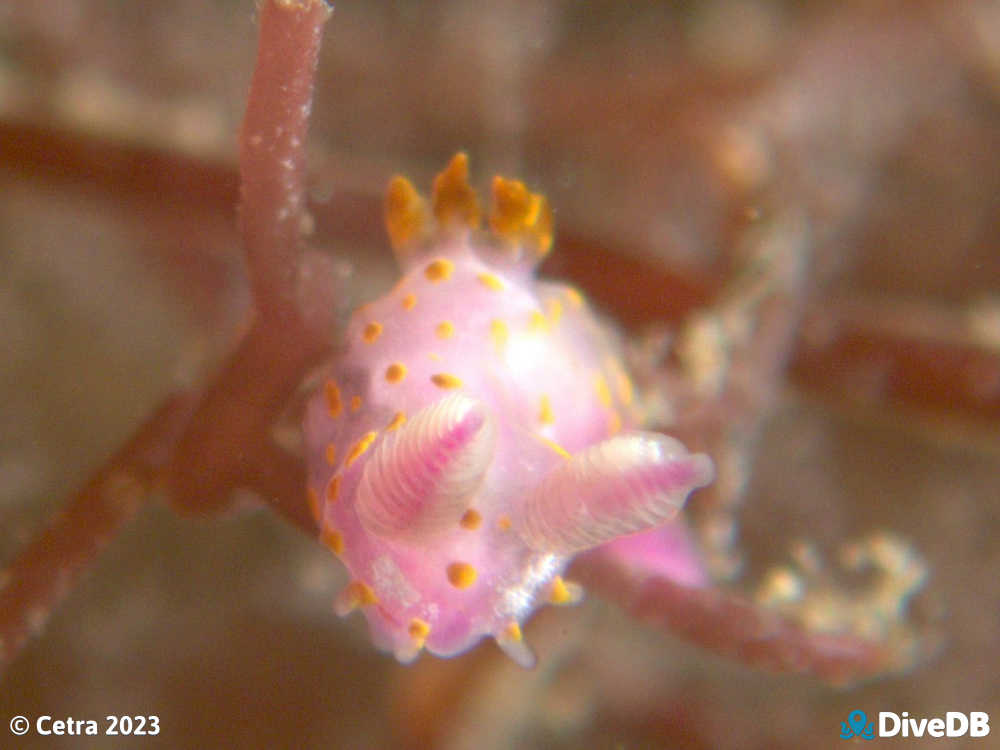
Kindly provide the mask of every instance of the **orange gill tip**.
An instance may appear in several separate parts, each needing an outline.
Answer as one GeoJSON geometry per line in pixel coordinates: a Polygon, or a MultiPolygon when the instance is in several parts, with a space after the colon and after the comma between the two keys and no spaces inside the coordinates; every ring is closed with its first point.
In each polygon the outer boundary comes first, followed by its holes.
{"type": "Polygon", "coordinates": [[[412,618],[408,627],[408,634],[412,642],[418,649],[423,647],[431,631],[430,625],[425,621],[419,618],[412,618]]]}
{"type": "Polygon", "coordinates": [[[544,257],[550,250],[553,237],[553,218],[550,206],[544,195],[531,193],[521,181],[506,179],[497,175],[493,181],[493,203],[489,220],[490,226],[494,234],[512,244],[520,244],[540,258],[544,257]]]}
{"type": "Polygon", "coordinates": [[[517,664],[526,669],[532,669],[536,663],[536,656],[524,640],[520,625],[515,621],[511,621],[503,627],[501,631],[494,636],[496,643],[503,652],[517,664]]]}
{"type": "Polygon", "coordinates": [[[348,584],[338,595],[335,602],[335,611],[339,616],[344,617],[359,608],[376,604],[378,599],[372,588],[362,581],[356,580],[348,584]]]}
{"type": "Polygon", "coordinates": [[[403,664],[409,664],[416,660],[424,646],[427,638],[430,633],[430,625],[419,618],[413,618],[410,623],[407,629],[409,637],[409,641],[400,643],[395,647],[394,652],[398,661],[403,664]]]}
{"type": "Polygon", "coordinates": [[[440,229],[463,228],[478,228],[480,221],[480,209],[477,194],[468,183],[468,156],[460,151],[451,160],[446,168],[435,177],[433,184],[432,206],[436,221],[440,229]]]}
{"type": "Polygon", "coordinates": [[[583,587],[576,583],[566,581],[560,576],[556,576],[553,580],[549,591],[548,602],[554,605],[566,606],[579,603],[583,597],[583,587]]]}
{"type": "Polygon", "coordinates": [[[386,226],[392,246],[398,258],[402,259],[410,255],[413,247],[422,240],[428,228],[425,202],[407,178],[397,175],[391,179],[386,196],[384,213],[386,226]]]}

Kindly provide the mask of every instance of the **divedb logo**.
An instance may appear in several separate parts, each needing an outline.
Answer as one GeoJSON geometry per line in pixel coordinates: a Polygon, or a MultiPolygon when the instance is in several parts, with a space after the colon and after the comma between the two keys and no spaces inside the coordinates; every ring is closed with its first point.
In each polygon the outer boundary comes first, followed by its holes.
{"type": "Polygon", "coordinates": [[[897,713],[886,711],[879,712],[877,722],[868,720],[866,713],[860,710],[850,711],[847,721],[841,721],[840,739],[858,738],[871,741],[877,737],[929,738],[958,737],[982,738],[990,735],[989,714],[981,711],[963,712],[949,711],[942,717],[910,717],[908,712],[897,713]]]}

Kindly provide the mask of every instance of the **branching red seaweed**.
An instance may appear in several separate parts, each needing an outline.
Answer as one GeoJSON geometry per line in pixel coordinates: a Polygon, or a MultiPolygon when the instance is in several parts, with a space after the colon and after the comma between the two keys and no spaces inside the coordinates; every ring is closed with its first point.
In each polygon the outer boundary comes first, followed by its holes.
{"type": "MultiPolygon", "coordinates": [[[[306,139],[321,32],[331,8],[321,0],[268,0],[260,7],[260,49],[240,140],[240,225],[256,315],[230,357],[201,392],[170,396],[121,451],[111,458],[37,537],[27,545],[0,578],[0,667],[8,662],[97,555],[103,543],[133,517],[153,488],[166,483],[172,505],[187,514],[207,514],[228,509],[234,489],[255,489],[282,516],[309,533],[315,528],[303,498],[302,463],[274,444],[270,433],[308,370],[328,350],[326,331],[298,303],[304,227],[310,221],[304,184],[306,139]]],[[[765,335],[739,364],[748,374],[724,396],[731,399],[712,413],[691,412],[680,428],[724,431],[716,415],[741,416],[739,440],[746,444],[766,412],[788,359],[794,379],[806,389],[848,391],[857,381],[851,373],[877,363],[879,377],[869,393],[873,399],[996,420],[1000,363],[996,351],[974,346],[956,335],[925,342],[913,331],[894,330],[856,306],[832,306],[821,300],[804,310],[801,284],[777,285],[777,305],[761,304],[759,328],[765,335]],[[797,333],[799,316],[824,320],[823,335],[797,333]]],[[[767,669],[808,673],[838,684],[874,675],[896,665],[882,645],[855,637],[813,633],[724,589],[688,589],[661,579],[634,577],[604,562],[583,559],[575,568],[587,583],[640,618],[708,648],[767,669]]],[[[634,327],[660,319],[680,320],[718,293],[709,279],[671,274],[632,253],[564,232],[554,262],[634,327]]],[[[103,180],[113,192],[157,191],[163,169],[112,170],[90,150],[130,156],[128,148],[6,124],[0,134],[0,157],[6,168],[46,173],[51,179],[103,180]]],[[[174,198],[202,211],[230,212],[235,178],[227,169],[163,160],[164,169],[180,169],[202,192],[177,192],[174,198]]],[[[338,194],[316,219],[336,229],[338,216],[377,213],[376,199],[338,194]]],[[[220,282],[211,272],[192,277],[185,293],[204,294],[220,282]]],[[[202,268],[178,247],[177,265],[202,268]]]]}
{"type": "Polygon", "coordinates": [[[194,395],[170,396],[122,451],[106,463],[36,539],[16,557],[0,585],[0,667],[14,658],[30,633],[39,631],[51,610],[110,537],[138,512],[154,483],[165,478],[174,506],[195,514],[224,509],[237,486],[260,489],[278,511],[306,529],[312,523],[300,493],[302,470],[270,444],[270,428],[307,369],[326,349],[323,334],[309,329],[297,306],[304,204],[304,166],[305,140],[321,31],[331,9],[323,0],[269,0],[260,9],[260,52],[248,102],[241,149],[242,204],[241,227],[257,312],[256,322],[221,372],[203,392],[191,416],[194,395]]]}
{"type": "Polygon", "coordinates": [[[108,460],[66,504],[2,574],[0,581],[0,669],[14,658],[29,637],[40,632],[53,608],[70,592],[80,575],[85,572],[116,533],[140,511],[170,458],[173,449],[191,414],[194,400],[184,394],[166,400],[146,421],[124,447],[108,460]]]}
{"type": "Polygon", "coordinates": [[[834,684],[853,682],[879,674],[892,666],[889,653],[883,645],[850,635],[815,633],[759,606],[737,593],[720,588],[690,588],[663,578],[636,576],[608,564],[585,558],[574,564],[573,572],[591,589],[614,600],[639,620],[672,632],[693,643],[749,665],[771,671],[810,674],[834,684]]]}
{"type": "MultiPolygon", "coordinates": [[[[293,494],[274,494],[276,463],[287,464],[270,444],[270,429],[309,366],[320,359],[326,348],[325,332],[311,329],[299,310],[297,297],[303,228],[306,217],[304,174],[305,144],[322,28],[331,11],[323,0],[296,2],[277,0],[261,5],[259,51],[240,140],[241,209],[240,225],[250,276],[257,319],[246,338],[206,391],[189,428],[179,444],[170,469],[171,502],[187,512],[203,513],[224,508],[236,487],[262,488],[275,507],[297,524],[308,527],[310,523],[305,505],[293,494]]],[[[301,469],[288,478],[292,487],[303,475],[301,469]]]]}
{"type": "Polygon", "coordinates": [[[240,138],[241,207],[240,221],[257,311],[263,319],[277,323],[287,317],[297,318],[296,287],[305,209],[305,140],[312,106],[313,86],[323,25],[331,13],[331,7],[322,0],[272,0],[262,4],[259,13],[259,50],[240,138]]]}

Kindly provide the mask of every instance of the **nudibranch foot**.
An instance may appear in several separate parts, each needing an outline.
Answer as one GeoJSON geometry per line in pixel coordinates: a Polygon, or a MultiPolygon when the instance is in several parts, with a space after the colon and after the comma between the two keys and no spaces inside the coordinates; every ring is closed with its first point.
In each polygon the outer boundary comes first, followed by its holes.
{"type": "MultiPolygon", "coordinates": [[[[338,615],[359,611],[366,617],[374,643],[408,664],[423,650],[447,658],[490,636],[517,663],[528,668],[536,661],[521,632],[525,622],[541,605],[570,605],[582,600],[583,588],[562,578],[574,554],[623,539],[634,539],[644,529],[684,526],[680,511],[689,493],[712,480],[712,463],[667,436],[637,431],[634,390],[621,362],[620,344],[598,322],[579,292],[562,284],[537,282],[532,271],[552,244],[552,214],[546,199],[515,180],[496,177],[484,227],[478,198],[468,181],[468,159],[459,153],[436,179],[428,201],[402,176],[391,180],[385,206],[386,226],[404,276],[389,293],[354,312],[346,333],[346,350],[326,367],[317,393],[308,404],[304,425],[308,465],[307,497],[320,526],[322,540],[350,571],[351,581],[335,600],[338,615]]],[[[698,570],[698,560],[678,560],[686,547],[646,545],[643,560],[667,549],[669,570],[698,570]]]]}

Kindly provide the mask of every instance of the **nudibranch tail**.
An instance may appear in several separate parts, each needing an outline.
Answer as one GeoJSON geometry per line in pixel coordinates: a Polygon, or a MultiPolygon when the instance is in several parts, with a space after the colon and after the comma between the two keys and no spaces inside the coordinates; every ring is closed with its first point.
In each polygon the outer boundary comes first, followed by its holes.
{"type": "Polygon", "coordinates": [[[494,419],[483,403],[459,394],[454,394],[443,398],[416,413],[400,428],[383,436],[365,466],[358,489],[356,508],[359,519],[368,532],[385,538],[420,539],[457,526],[469,506],[493,458],[495,442],[494,419]]]}
{"type": "Polygon", "coordinates": [[[568,555],[598,546],[619,537],[652,528],[671,520],[680,510],[690,492],[709,483],[714,476],[711,460],[703,454],[691,454],[675,439],[655,433],[635,433],[614,437],[587,448],[556,467],[539,483],[524,501],[517,528],[524,541],[533,548],[568,555]]]}

